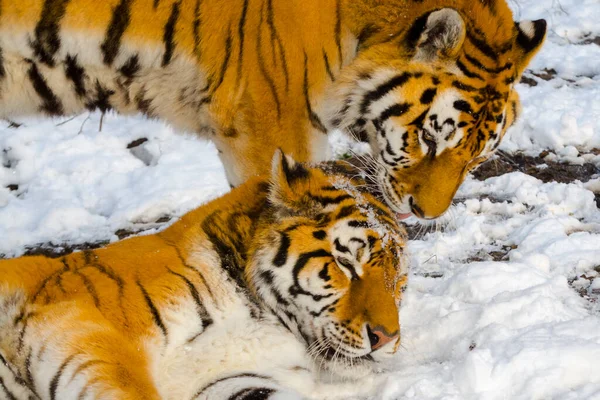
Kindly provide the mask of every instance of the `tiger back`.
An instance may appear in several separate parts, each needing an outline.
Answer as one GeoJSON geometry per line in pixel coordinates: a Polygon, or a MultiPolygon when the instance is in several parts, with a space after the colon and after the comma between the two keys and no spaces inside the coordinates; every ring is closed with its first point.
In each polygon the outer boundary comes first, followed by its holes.
{"type": "Polygon", "coordinates": [[[339,162],[307,167],[277,153],[270,179],[255,178],[228,194],[189,213],[160,233],[126,239],[101,249],[78,252],[56,258],[30,256],[0,261],[0,399],[182,399],[268,398],[286,395],[290,398],[348,398],[365,392],[369,387],[367,377],[395,352],[400,342],[399,306],[407,272],[402,231],[385,205],[366,190],[355,170],[339,162]],[[353,378],[355,383],[322,383],[321,377],[353,378]]]}
{"type": "Polygon", "coordinates": [[[64,115],[94,109],[143,114],[168,121],[180,130],[198,133],[215,142],[230,183],[235,186],[253,176],[267,173],[272,154],[278,147],[301,161],[317,161],[326,158],[326,132],[337,128],[370,144],[377,171],[373,173],[387,201],[398,213],[428,219],[439,217],[448,207],[465,174],[491,156],[519,113],[519,99],[514,86],[545,38],[545,20],[515,22],[505,0],[185,0],[3,0],[0,17],[0,118],[26,114],[64,115]]]}

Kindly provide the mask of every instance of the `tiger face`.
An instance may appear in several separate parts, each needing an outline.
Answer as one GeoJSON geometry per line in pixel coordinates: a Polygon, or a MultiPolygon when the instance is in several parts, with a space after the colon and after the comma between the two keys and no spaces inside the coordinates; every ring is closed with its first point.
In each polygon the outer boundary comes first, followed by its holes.
{"type": "MultiPolygon", "coordinates": [[[[403,217],[413,215],[425,219],[436,218],[445,212],[467,172],[490,157],[517,116],[520,105],[514,85],[530,60],[542,44],[546,30],[545,20],[523,22],[509,26],[496,26],[513,19],[486,17],[483,13],[490,10],[473,1],[473,9],[468,17],[451,8],[438,9],[424,14],[408,29],[397,35],[376,35],[367,42],[349,71],[336,88],[337,103],[342,105],[331,121],[334,126],[370,143],[377,167],[374,176],[388,204],[403,217]],[[487,18],[493,24],[485,31],[475,27],[474,18],[487,18]]],[[[511,13],[503,2],[497,2],[496,13],[511,13]]]]}
{"type": "Polygon", "coordinates": [[[381,361],[395,352],[400,342],[399,309],[402,291],[407,281],[407,264],[403,254],[404,241],[403,232],[385,205],[370,194],[359,190],[351,182],[353,171],[347,170],[340,164],[333,164],[330,169],[306,168],[283,156],[281,163],[274,166],[275,174],[270,200],[269,218],[263,222],[256,244],[250,252],[250,261],[247,270],[248,280],[255,293],[286,327],[295,333],[308,347],[309,352],[316,360],[316,365],[326,367],[343,376],[363,375],[381,361]]]}

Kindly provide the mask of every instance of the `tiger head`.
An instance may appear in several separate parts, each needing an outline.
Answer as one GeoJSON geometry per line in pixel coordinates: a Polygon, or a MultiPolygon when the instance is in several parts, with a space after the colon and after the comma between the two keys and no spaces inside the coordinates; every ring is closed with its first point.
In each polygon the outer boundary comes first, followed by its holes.
{"type": "Polygon", "coordinates": [[[411,214],[423,219],[436,218],[446,211],[467,172],[489,158],[516,117],[520,108],[518,96],[514,88],[525,68],[544,40],[546,29],[545,20],[514,23],[511,12],[503,1],[485,2],[466,2],[469,9],[462,13],[450,7],[426,11],[405,28],[372,25],[359,43],[357,59],[346,68],[334,89],[330,128],[338,128],[370,143],[377,170],[372,173],[390,207],[405,217],[411,214]]]}
{"type": "Polygon", "coordinates": [[[407,279],[407,263],[403,253],[405,242],[402,228],[398,226],[386,205],[365,190],[356,176],[357,171],[338,162],[312,167],[296,163],[290,158],[278,153],[274,162],[268,209],[257,230],[257,238],[251,248],[246,274],[252,290],[289,330],[305,343],[318,365],[322,365],[342,376],[363,375],[395,352],[400,342],[399,310],[401,295],[407,279]]]}

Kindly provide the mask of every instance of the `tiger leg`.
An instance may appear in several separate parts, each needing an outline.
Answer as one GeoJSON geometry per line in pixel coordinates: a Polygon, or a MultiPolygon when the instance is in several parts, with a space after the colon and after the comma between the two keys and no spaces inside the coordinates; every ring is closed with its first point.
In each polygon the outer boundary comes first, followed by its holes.
{"type": "Polygon", "coordinates": [[[160,399],[149,372],[148,363],[143,344],[138,346],[107,322],[96,308],[72,301],[42,306],[33,306],[27,303],[25,296],[19,293],[3,297],[0,292],[0,353],[1,359],[0,376],[4,386],[0,385],[0,399],[29,399],[29,393],[40,399],[160,399]]]}

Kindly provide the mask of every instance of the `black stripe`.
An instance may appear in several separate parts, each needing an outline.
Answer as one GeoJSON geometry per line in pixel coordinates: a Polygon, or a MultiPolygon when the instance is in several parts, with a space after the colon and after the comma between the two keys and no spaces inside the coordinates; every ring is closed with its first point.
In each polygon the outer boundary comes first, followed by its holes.
{"type": "Polygon", "coordinates": [[[466,113],[472,114],[473,111],[470,105],[467,101],[461,100],[456,100],[453,105],[456,110],[462,111],[466,113]]]}
{"type": "Polygon", "coordinates": [[[370,205],[369,203],[369,208],[374,210],[377,215],[383,218],[388,220],[392,224],[390,225],[395,225],[395,220],[391,214],[389,212],[375,204],[376,203],[371,203],[370,205]]]}
{"type": "Polygon", "coordinates": [[[81,390],[78,395],[77,400],[81,400],[86,398],[87,394],[90,389],[90,384],[88,383],[86,383],[81,390]]]}
{"type": "Polygon", "coordinates": [[[495,61],[498,61],[497,52],[493,49],[483,40],[476,37],[472,34],[470,30],[467,30],[467,37],[470,42],[482,53],[489,58],[495,61]]]}
{"type": "Polygon", "coordinates": [[[517,102],[513,101],[511,103],[511,107],[513,115],[513,119],[511,122],[511,126],[515,124],[518,118],[518,115],[517,102]]]}
{"type": "Polygon", "coordinates": [[[121,0],[120,2],[113,10],[111,21],[105,34],[105,38],[101,46],[101,50],[103,54],[103,62],[107,65],[112,65],[112,64],[118,53],[120,48],[122,37],[130,22],[130,7],[133,1],[134,0],[121,0]]]}
{"type": "MultiPolygon", "coordinates": [[[[194,272],[199,278],[205,287],[207,291],[209,296],[215,305],[216,305],[216,300],[211,288],[205,278],[201,271],[189,265],[185,264],[184,265],[184,266],[194,272]]],[[[180,255],[179,256],[181,260],[183,260],[180,255]]]]}
{"type": "Polygon", "coordinates": [[[258,30],[257,44],[256,42],[257,49],[256,49],[258,57],[259,68],[263,77],[265,80],[273,97],[276,107],[277,118],[279,119],[281,116],[281,106],[275,84],[266,67],[263,56],[262,45],[262,27],[264,22],[263,9],[261,9],[258,30]]]}
{"type": "Polygon", "coordinates": [[[284,155],[281,159],[281,165],[286,179],[289,184],[291,184],[301,179],[307,179],[310,175],[307,169],[300,163],[296,163],[291,167],[287,159],[284,155]]]}
{"type": "Polygon", "coordinates": [[[88,268],[94,269],[101,274],[105,276],[116,284],[118,288],[118,296],[120,305],[122,309],[123,315],[125,315],[125,311],[123,308],[122,301],[124,297],[124,293],[125,281],[115,272],[111,268],[101,264],[97,261],[97,257],[92,258],[93,252],[89,250],[83,251],[85,263],[82,267],[76,270],[79,271],[88,268]]]}
{"type": "Polygon", "coordinates": [[[300,294],[309,296],[314,297],[314,295],[302,289],[299,283],[299,274],[301,271],[310,260],[314,258],[331,257],[331,253],[330,253],[323,249],[319,249],[314,251],[300,254],[294,266],[293,270],[293,274],[294,284],[290,287],[289,291],[292,296],[296,297],[300,294]]]}
{"type": "Polygon", "coordinates": [[[238,26],[239,48],[238,60],[237,77],[238,87],[241,77],[243,58],[244,49],[245,29],[246,19],[248,7],[249,0],[244,0],[244,2],[240,19],[238,26]]]}
{"type": "MultiPolygon", "coordinates": [[[[427,25],[427,21],[430,15],[434,10],[428,12],[421,16],[416,20],[408,31],[405,37],[406,47],[409,51],[413,52],[417,49],[417,44],[427,25]]],[[[397,34],[390,36],[388,40],[392,40],[402,32],[404,31],[402,30],[397,33],[397,34]]]]}
{"type": "Polygon", "coordinates": [[[194,49],[194,53],[199,60],[201,56],[201,32],[200,28],[201,22],[201,4],[202,4],[201,0],[196,0],[194,11],[193,27],[194,49]]]}
{"type": "Polygon", "coordinates": [[[30,387],[32,391],[36,392],[35,389],[35,384],[32,371],[31,370],[31,366],[32,352],[31,347],[25,359],[25,368],[26,382],[28,382],[28,387],[30,387]]]}
{"type": "Polygon", "coordinates": [[[208,327],[213,324],[213,320],[208,311],[204,305],[201,299],[198,291],[194,285],[187,277],[172,270],[168,269],[170,273],[177,276],[183,280],[186,284],[196,304],[197,311],[200,318],[202,322],[203,331],[208,327]]]}
{"type": "Polygon", "coordinates": [[[41,283],[37,291],[36,291],[32,297],[31,303],[35,303],[37,299],[37,298],[43,291],[48,283],[49,282],[54,279],[57,275],[59,275],[68,271],[69,269],[67,265],[63,265],[62,269],[53,273],[44,279],[41,283]]]}
{"type": "Polygon", "coordinates": [[[157,325],[167,340],[167,329],[163,322],[159,312],[148,293],[139,280],[135,282],[137,284],[152,315],[154,323],[157,325]]]}
{"type": "MultiPolygon", "coordinates": [[[[319,317],[323,312],[328,310],[328,311],[332,312],[336,309],[334,307],[340,300],[340,298],[338,298],[325,305],[318,311],[317,312],[313,311],[310,312],[311,316],[315,317],[319,317]]],[[[329,288],[332,286],[330,285],[326,285],[325,288],[329,288]]],[[[332,296],[327,296],[330,297],[332,296]]]]}
{"type": "Polygon", "coordinates": [[[235,375],[218,379],[213,381],[196,392],[192,399],[193,400],[197,398],[204,392],[214,386],[224,381],[232,379],[243,378],[250,378],[263,379],[269,381],[273,379],[267,376],[250,373],[243,373],[241,374],[235,375]]]}
{"type": "Polygon", "coordinates": [[[168,240],[163,237],[161,237],[166,244],[174,249],[181,264],[187,268],[195,272],[198,276],[202,282],[206,289],[214,304],[216,304],[216,300],[212,291],[201,271],[200,271],[192,266],[188,265],[185,261],[181,253],[181,250],[172,242],[168,240]]]}
{"type": "Polygon", "coordinates": [[[71,375],[71,379],[72,379],[85,370],[95,365],[101,364],[105,364],[109,363],[107,361],[95,359],[96,360],[90,360],[82,363],[75,369],[71,375]]]}
{"type": "Polygon", "coordinates": [[[153,0],[153,8],[156,10],[158,7],[160,3],[160,0],[153,0]]]}
{"type": "Polygon", "coordinates": [[[65,74],[68,80],[72,81],[75,92],[79,97],[84,97],[86,93],[84,78],[85,80],[85,71],[83,67],[77,62],[77,56],[66,55],[65,64],[65,74]]]}
{"type": "Polygon", "coordinates": [[[203,230],[207,236],[219,258],[221,267],[228,275],[233,282],[246,296],[251,301],[255,300],[248,290],[244,277],[244,267],[246,260],[246,247],[245,236],[247,233],[243,231],[243,226],[236,226],[237,217],[251,218],[249,220],[256,221],[257,217],[251,214],[256,210],[249,210],[248,213],[243,213],[228,215],[220,211],[216,211],[205,218],[201,225],[203,230]]]}
{"type": "Polygon", "coordinates": [[[66,8],[70,0],[45,0],[41,13],[40,19],[37,24],[34,32],[35,38],[31,44],[35,56],[43,63],[49,66],[54,66],[54,56],[59,49],[61,44],[59,35],[60,23],[65,14],[66,8]]]}
{"type": "Polygon", "coordinates": [[[367,221],[363,221],[353,220],[348,222],[348,226],[355,228],[369,228],[369,224],[367,221]]]}
{"type": "Polygon", "coordinates": [[[351,276],[351,280],[359,280],[360,278],[357,273],[356,270],[352,264],[347,260],[341,257],[337,257],[336,260],[337,264],[344,268],[345,269],[349,272],[351,276]]]}
{"type": "Polygon", "coordinates": [[[343,64],[342,52],[341,43],[341,23],[342,25],[341,16],[341,0],[336,0],[336,14],[335,37],[335,41],[338,53],[339,68],[341,68],[343,64]]]}
{"type": "Polygon", "coordinates": [[[351,253],[349,248],[346,246],[342,245],[338,238],[337,237],[334,241],[334,245],[336,250],[342,253],[351,253]]]}
{"type": "Polygon", "coordinates": [[[338,204],[348,199],[352,199],[352,196],[348,194],[343,194],[345,195],[340,195],[336,197],[313,196],[309,197],[313,200],[317,202],[322,206],[324,207],[333,204],[338,204]]]}
{"type": "Polygon", "coordinates": [[[335,78],[332,72],[327,54],[324,48],[323,51],[323,56],[326,72],[332,82],[336,81],[335,80],[335,78]]]}
{"type": "Polygon", "coordinates": [[[231,54],[232,41],[231,32],[229,32],[225,42],[225,55],[220,69],[219,78],[216,82],[216,85],[211,89],[211,93],[213,93],[220,87],[224,80],[225,75],[227,70],[231,54]]]}
{"type": "MultiPolygon", "coordinates": [[[[425,111],[408,124],[409,125],[419,127],[417,128],[422,128],[426,117],[430,110],[428,107],[425,111]]],[[[404,136],[408,137],[408,132],[406,132],[404,136]]],[[[406,140],[403,141],[406,143],[406,140]]]]}
{"type": "Polygon", "coordinates": [[[170,16],[164,28],[163,39],[165,51],[161,65],[162,67],[166,67],[170,62],[172,58],[175,47],[174,39],[176,26],[178,18],[179,18],[181,2],[182,0],[173,3],[170,16]]]}
{"type": "Polygon", "coordinates": [[[468,92],[474,92],[478,90],[478,89],[474,87],[463,83],[459,81],[453,81],[452,86],[460,90],[468,92]]]}
{"type": "Polygon", "coordinates": [[[485,66],[478,60],[474,57],[470,56],[469,54],[465,54],[465,58],[474,66],[489,73],[496,74],[500,73],[509,69],[514,65],[510,62],[506,63],[504,66],[496,68],[489,68],[485,66]]]}
{"type": "Polygon", "coordinates": [[[17,384],[23,386],[30,388],[32,392],[37,395],[34,389],[30,387],[26,381],[19,375],[15,373],[12,368],[7,362],[4,358],[0,352],[0,363],[2,363],[8,370],[13,376],[14,379],[17,384]]]}
{"type": "Polygon", "coordinates": [[[303,89],[305,100],[306,107],[309,118],[312,126],[323,133],[327,133],[327,130],[321,121],[318,115],[313,111],[310,99],[309,92],[308,69],[308,57],[305,51],[304,56],[304,70],[303,89]]]}
{"type": "Polygon", "coordinates": [[[74,271],[73,273],[79,276],[82,280],[86,289],[92,298],[94,302],[95,307],[98,308],[100,307],[100,300],[94,285],[90,279],[85,275],[79,271],[74,271]]]}
{"type": "Polygon", "coordinates": [[[321,270],[318,275],[324,282],[327,282],[331,280],[331,276],[329,274],[329,262],[325,262],[321,270]]]}
{"type": "Polygon", "coordinates": [[[151,98],[145,98],[146,92],[143,88],[136,94],[134,99],[138,110],[143,114],[151,117],[153,114],[152,101],[154,100],[151,98]]]}
{"type": "Polygon", "coordinates": [[[269,398],[276,390],[269,388],[246,388],[237,392],[230,396],[228,400],[265,400],[269,398]]]}
{"type": "Polygon", "coordinates": [[[2,378],[1,376],[0,379],[0,387],[7,397],[8,400],[17,400],[14,394],[10,392],[8,388],[6,387],[2,378]]]}
{"type": "Polygon", "coordinates": [[[62,115],[64,112],[63,106],[61,102],[52,91],[44,78],[40,73],[35,63],[30,62],[30,67],[28,71],[28,76],[36,92],[40,97],[42,101],[42,105],[40,106],[40,110],[54,116],[62,115]]]}
{"type": "Polygon", "coordinates": [[[459,60],[457,60],[456,63],[457,66],[464,75],[470,78],[482,80],[484,80],[485,79],[478,74],[471,71],[459,60]]]}
{"type": "Polygon", "coordinates": [[[437,88],[429,88],[424,91],[420,99],[420,103],[426,105],[431,104],[437,93],[437,88]]]}
{"type": "Polygon", "coordinates": [[[405,84],[410,79],[411,75],[410,73],[404,73],[395,76],[384,83],[380,85],[375,89],[367,93],[363,98],[360,109],[360,114],[364,115],[368,113],[368,107],[374,102],[378,100],[383,97],[396,88],[401,86],[405,84]]]}
{"type": "Polygon", "coordinates": [[[326,238],[327,234],[324,230],[317,230],[312,233],[313,237],[318,240],[323,240],[326,238]]]}
{"type": "Polygon", "coordinates": [[[497,12],[496,4],[496,0],[481,0],[481,3],[485,6],[487,6],[490,12],[493,16],[496,16],[497,12]]]}
{"type": "Polygon", "coordinates": [[[279,56],[282,64],[285,81],[285,87],[286,93],[289,89],[289,74],[287,64],[287,59],[285,53],[285,49],[283,43],[279,34],[276,27],[274,20],[274,15],[273,0],[267,0],[267,23],[270,29],[271,33],[271,41],[273,57],[273,65],[276,66],[276,57],[275,44],[277,45],[278,49],[279,56]]]}
{"type": "Polygon", "coordinates": [[[50,383],[49,388],[50,399],[55,400],[56,398],[57,390],[60,379],[64,371],[68,364],[72,361],[75,356],[76,355],[70,355],[61,365],[56,373],[53,377],[50,383]]]}
{"type": "Polygon", "coordinates": [[[280,232],[280,242],[278,250],[273,260],[273,264],[278,267],[283,266],[287,262],[288,252],[291,243],[289,235],[284,232],[280,232]]]}
{"type": "Polygon", "coordinates": [[[386,139],[386,143],[385,150],[390,156],[395,157],[397,156],[397,153],[392,149],[391,144],[387,138],[386,139]]]}
{"type": "Polygon", "coordinates": [[[4,78],[6,74],[6,71],[4,66],[4,62],[3,51],[1,47],[0,50],[0,78],[4,78]]]}
{"type": "Polygon", "coordinates": [[[86,104],[86,108],[92,111],[97,109],[104,113],[112,108],[110,101],[110,97],[116,93],[112,90],[105,87],[96,79],[95,86],[95,99],[93,99],[86,104]]]}
{"type": "Polygon", "coordinates": [[[138,54],[135,54],[128,58],[128,60],[119,68],[118,72],[129,80],[133,79],[139,71],[141,67],[139,62],[139,58],[138,54]]]}
{"type": "Polygon", "coordinates": [[[373,120],[373,123],[377,129],[380,129],[382,124],[388,119],[392,117],[397,117],[401,116],[410,110],[412,106],[410,103],[398,103],[400,104],[395,104],[389,107],[382,112],[378,117],[373,120]]]}
{"type": "Polygon", "coordinates": [[[361,30],[359,33],[357,37],[358,45],[360,46],[367,40],[372,36],[377,33],[382,29],[372,24],[366,24],[361,30]]]}
{"type": "Polygon", "coordinates": [[[272,271],[269,270],[260,272],[260,277],[264,283],[264,285],[268,287],[276,302],[280,306],[289,306],[289,303],[282,295],[277,289],[277,288],[272,285],[274,279],[274,275],[272,271]]]}
{"type": "Polygon", "coordinates": [[[345,218],[349,216],[357,210],[357,208],[353,205],[349,205],[341,208],[337,215],[336,215],[335,219],[341,219],[345,218]]]}

